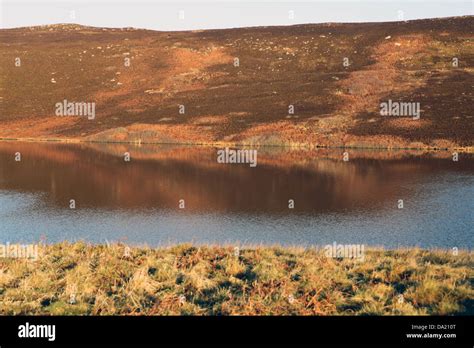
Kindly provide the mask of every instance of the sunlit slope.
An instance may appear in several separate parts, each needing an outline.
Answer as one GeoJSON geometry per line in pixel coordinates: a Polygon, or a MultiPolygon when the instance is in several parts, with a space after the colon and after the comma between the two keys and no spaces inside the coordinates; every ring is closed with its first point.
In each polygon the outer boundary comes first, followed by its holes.
{"type": "Polygon", "coordinates": [[[0,75],[1,79],[0,120],[0,138],[68,138],[109,141],[121,141],[209,143],[310,144],[314,145],[444,147],[471,146],[474,127],[473,103],[474,21],[473,16],[419,21],[363,24],[326,24],[179,32],[161,32],[144,30],[95,28],[76,25],[60,25],[0,30],[0,75]],[[380,115],[380,103],[388,100],[419,103],[421,112],[419,121],[404,117],[384,117],[380,115]],[[95,119],[78,116],[56,116],[56,104],[65,101],[95,103],[95,119]]]}

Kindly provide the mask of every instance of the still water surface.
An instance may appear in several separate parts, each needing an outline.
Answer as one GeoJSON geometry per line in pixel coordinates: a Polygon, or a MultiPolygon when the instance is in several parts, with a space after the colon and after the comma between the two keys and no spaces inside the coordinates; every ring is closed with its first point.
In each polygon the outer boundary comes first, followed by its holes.
{"type": "Polygon", "coordinates": [[[0,143],[0,243],[36,242],[42,239],[50,243],[66,240],[72,241],[81,240],[97,243],[120,241],[138,245],[165,245],[178,242],[303,245],[321,245],[333,243],[352,243],[393,247],[404,246],[472,248],[474,243],[474,157],[461,155],[459,162],[453,162],[449,156],[411,154],[396,152],[365,152],[351,151],[349,162],[342,161],[342,151],[298,151],[267,149],[258,151],[258,164],[256,169],[244,164],[219,164],[216,160],[216,149],[162,146],[35,144],[34,143],[0,143]],[[124,151],[130,151],[132,158],[129,164],[122,159],[124,151]],[[76,200],[76,210],[69,209],[70,198],[76,200]],[[21,162],[15,161],[15,152],[21,152],[21,162]],[[294,200],[294,209],[288,209],[289,199],[294,200]],[[180,199],[184,199],[185,209],[179,209],[180,199]],[[398,209],[399,199],[403,200],[404,209],[398,209]]]}

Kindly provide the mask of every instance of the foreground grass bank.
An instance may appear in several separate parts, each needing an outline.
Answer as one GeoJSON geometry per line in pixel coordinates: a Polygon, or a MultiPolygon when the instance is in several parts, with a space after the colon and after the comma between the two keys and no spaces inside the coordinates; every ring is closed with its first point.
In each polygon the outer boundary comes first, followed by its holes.
{"type": "Polygon", "coordinates": [[[200,247],[185,245],[159,249],[141,248],[128,249],[122,245],[96,245],[62,243],[41,247],[37,261],[22,259],[0,259],[0,314],[7,315],[27,314],[84,315],[355,315],[428,315],[473,314],[474,290],[472,284],[474,276],[474,258],[471,252],[461,251],[455,256],[452,251],[434,251],[415,249],[402,249],[391,251],[376,249],[366,250],[364,260],[326,258],[324,250],[274,247],[259,247],[239,250],[232,247],[200,247]]]}

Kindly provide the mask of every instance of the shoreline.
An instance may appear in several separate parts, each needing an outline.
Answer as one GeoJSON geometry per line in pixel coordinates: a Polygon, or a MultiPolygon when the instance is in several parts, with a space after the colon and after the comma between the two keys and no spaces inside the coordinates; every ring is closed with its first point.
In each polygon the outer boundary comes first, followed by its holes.
{"type": "Polygon", "coordinates": [[[443,152],[450,151],[467,154],[474,153],[474,146],[444,147],[430,147],[432,146],[419,147],[377,146],[370,147],[364,146],[347,146],[343,145],[339,146],[311,144],[310,143],[266,144],[262,143],[258,144],[231,142],[169,142],[134,140],[127,141],[125,140],[93,140],[69,138],[28,138],[0,137],[0,142],[18,142],[41,143],[55,143],[78,144],[119,144],[142,145],[161,145],[165,146],[172,145],[176,146],[217,147],[271,147],[285,149],[289,148],[306,150],[317,149],[346,149],[363,150],[386,151],[402,151],[406,150],[415,151],[443,152]]]}

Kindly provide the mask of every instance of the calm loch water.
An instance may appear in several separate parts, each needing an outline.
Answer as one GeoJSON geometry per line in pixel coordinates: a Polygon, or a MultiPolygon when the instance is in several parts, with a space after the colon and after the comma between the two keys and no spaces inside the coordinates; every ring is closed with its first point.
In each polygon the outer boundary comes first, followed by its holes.
{"type": "Polygon", "coordinates": [[[389,248],[403,246],[472,248],[474,243],[474,157],[465,155],[455,162],[445,155],[424,155],[395,152],[366,152],[350,151],[349,162],[342,161],[342,151],[301,151],[258,149],[258,166],[253,168],[245,164],[222,164],[217,162],[216,149],[208,148],[156,146],[43,144],[0,142],[0,242],[5,243],[45,241],[51,243],[66,240],[83,240],[95,243],[118,241],[155,246],[181,242],[304,245],[323,245],[335,242],[385,246],[389,248]],[[131,162],[124,162],[123,152],[131,152],[131,162]],[[75,199],[76,209],[69,209],[70,199],[75,199]],[[15,152],[21,152],[21,161],[15,161],[15,152]],[[289,200],[294,201],[294,208],[289,210],[289,200]],[[403,199],[403,210],[397,207],[403,199]]]}

